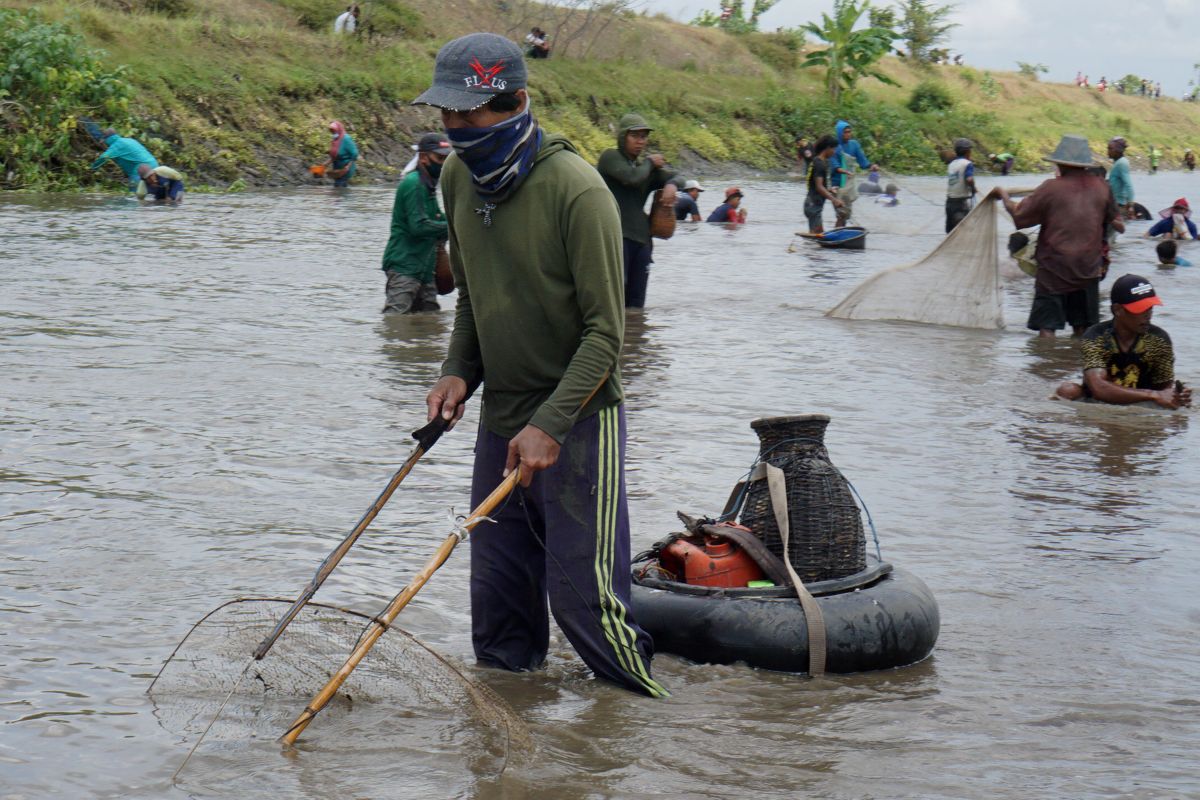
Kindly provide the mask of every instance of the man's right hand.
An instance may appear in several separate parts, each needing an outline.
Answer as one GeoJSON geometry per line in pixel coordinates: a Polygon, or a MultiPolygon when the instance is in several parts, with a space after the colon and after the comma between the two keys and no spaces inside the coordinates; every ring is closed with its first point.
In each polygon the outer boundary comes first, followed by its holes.
{"type": "Polygon", "coordinates": [[[1174,410],[1184,406],[1190,406],[1191,402],[1191,389],[1178,390],[1176,387],[1172,386],[1159,390],[1153,391],[1151,399],[1160,406],[1167,409],[1174,410]]]}
{"type": "Polygon", "coordinates": [[[426,397],[427,407],[427,421],[431,421],[436,417],[440,416],[447,421],[447,430],[451,430],[465,412],[465,401],[467,393],[467,384],[463,379],[455,376],[445,376],[441,377],[426,397]]]}
{"type": "Polygon", "coordinates": [[[661,169],[665,164],[665,158],[660,154],[650,154],[648,159],[655,169],[661,169]]]}
{"type": "Polygon", "coordinates": [[[836,208],[844,208],[845,204],[842,200],[835,198],[830,203],[836,208]]]}

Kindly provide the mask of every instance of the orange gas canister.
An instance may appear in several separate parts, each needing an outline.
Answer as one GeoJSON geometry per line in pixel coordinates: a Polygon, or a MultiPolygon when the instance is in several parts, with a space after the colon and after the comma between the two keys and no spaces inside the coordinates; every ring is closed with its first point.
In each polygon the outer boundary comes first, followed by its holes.
{"type": "Polygon", "coordinates": [[[707,537],[703,548],[685,539],[677,540],[664,549],[660,558],[663,567],[675,574],[678,581],[695,585],[732,588],[745,587],[750,581],[764,579],[764,573],[749,555],[732,543],[715,537],[707,537]]]}

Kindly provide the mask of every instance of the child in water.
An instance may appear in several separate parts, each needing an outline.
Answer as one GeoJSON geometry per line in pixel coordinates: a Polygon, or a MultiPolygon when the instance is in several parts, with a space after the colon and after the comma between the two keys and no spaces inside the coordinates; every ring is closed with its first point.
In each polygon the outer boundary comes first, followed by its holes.
{"type": "Polygon", "coordinates": [[[1023,272],[1031,277],[1036,277],[1037,265],[1035,254],[1037,241],[1036,236],[1032,237],[1020,231],[1016,231],[1010,235],[1007,247],[1010,256],[1016,260],[1018,266],[1023,272]]]}
{"type": "Polygon", "coordinates": [[[888,183],[884,189],[883,193],[876,197],[876,202],[890,207],[898,205],[899,201],[897,196],[900,188],[894,183],[888,183]]]}
{"type": "Polygon", "coordinates": [[[1166,240],[1159,243],[1156,248],[1159,261],[1158,265],[1160,269],[1168,269],[1180,266],[1190,267],[1193,264],[1187,260],[1177,256],[1177,243],[1173,240],[1166,240]]]}

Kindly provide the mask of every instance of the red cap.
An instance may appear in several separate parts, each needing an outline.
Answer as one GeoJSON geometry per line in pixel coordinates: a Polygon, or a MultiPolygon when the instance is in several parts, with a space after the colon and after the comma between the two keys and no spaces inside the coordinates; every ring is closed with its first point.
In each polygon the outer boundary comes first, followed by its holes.
{"type": "Polygon", "coordinates": [[[739,187],[735,186],[731,186],[725,190],[725,199],[728,200],[735,196],[744,196],[739,187]]]}

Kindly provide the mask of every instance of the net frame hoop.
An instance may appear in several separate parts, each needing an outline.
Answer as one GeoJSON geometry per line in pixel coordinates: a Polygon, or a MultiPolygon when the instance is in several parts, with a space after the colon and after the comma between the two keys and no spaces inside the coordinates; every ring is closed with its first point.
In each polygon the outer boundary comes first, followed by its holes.
{"type": "MultiPolygon", "coordinates": [[[[146,691],[148,695],[165,670],[173,661],[193,633],[210,618],[229,606],[244,603],[280,603],[289,605],[294,603],[294,598],[259,596],[242,596],[223,602],[209,611],[189,628],[188,632],[179,642],[165,660],[146,691]]],[[[399,633],[431,655],[465,681],[473,685],[474,681],[438,652],[422,642],[414,635],[393,623],[386,630],[399,633]]],[[[342,613],[361,619],[367,625],[378,621],[376,617],[360,611],[327,603],[309,600],[304,608],[315,608],[342,613]]]]}

